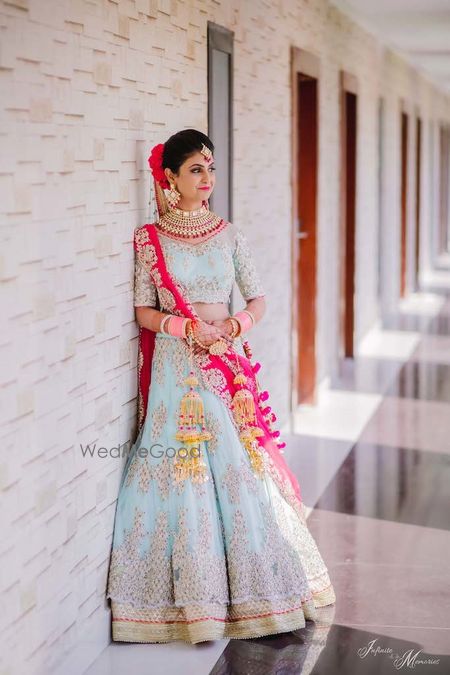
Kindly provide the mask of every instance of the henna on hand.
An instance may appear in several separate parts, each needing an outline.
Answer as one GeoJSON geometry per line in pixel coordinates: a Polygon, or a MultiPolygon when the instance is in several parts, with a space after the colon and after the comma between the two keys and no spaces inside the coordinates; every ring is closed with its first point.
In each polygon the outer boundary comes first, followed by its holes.
{"type": "Polygon", "coordinates": [[[194,354],[198,354],[203,352],[208,351],[209,346],[215,342],[220,338],[224,339],[229,345],[233,345],[233,340],[227,331],[227,327],[222,324],[226,323],[222,321],[216,322],[222,325],[216,325],[209,321],[199,320],[194,327],[194,336],[206,346],[204,348],[194,342],[192,346],[194,354]]]}

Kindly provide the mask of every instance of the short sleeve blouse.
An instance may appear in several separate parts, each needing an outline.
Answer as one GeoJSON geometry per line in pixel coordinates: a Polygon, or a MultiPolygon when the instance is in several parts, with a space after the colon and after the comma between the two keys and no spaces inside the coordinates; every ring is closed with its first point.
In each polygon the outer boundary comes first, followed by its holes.
{"type": "MultiPolygon", "coordinates": [[[[158,233],[167,268],[172,277],[185,291],[190,303],[196,302],[217,303],[229,303],[234,280],[236,283],[245,301],[266,295],[246,236],[240,227],[229,222],[219,233],[199,243],[178,241],[161,232],[158,233]]],[[[158,291],[143,261],[136,252],[135,259],[134,292],[134,305],[155,307],[157,303],[158,291]]],[[[165,309],[163,296],[159,297],[161,309],[165,309]]],[[[136,227],[135,235],[141,229],[136,227]]]]}

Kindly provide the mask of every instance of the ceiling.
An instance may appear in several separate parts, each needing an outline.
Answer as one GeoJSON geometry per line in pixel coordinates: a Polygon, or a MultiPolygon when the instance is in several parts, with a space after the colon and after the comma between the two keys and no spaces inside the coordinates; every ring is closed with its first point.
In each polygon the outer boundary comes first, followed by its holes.
{"type": "Polygon", "coordinates": [[[450,93],[450,0],[329,0],[332,4],[378,38],[381,42],[397,51],[410,63],[436,84],[441,90],[450,93]]]}

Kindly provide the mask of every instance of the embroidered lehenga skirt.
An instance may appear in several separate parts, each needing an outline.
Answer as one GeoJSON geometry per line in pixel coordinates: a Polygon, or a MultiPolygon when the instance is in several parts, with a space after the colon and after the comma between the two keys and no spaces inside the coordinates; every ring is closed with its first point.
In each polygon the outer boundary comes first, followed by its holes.
{"type": "MultiPolygon", "coordinates": [[[[295,509],[268,472],[261,477],[254,472],[230,410],[214,392],[214,380],[206,380],[194,362],[205,410],[206,425],[212,438],[201,443],[209,480],[200,484],[189,479],[177,480],[174,468],[179,443],[175,439],[180,401],[187,390],[183,381],[189,371],[189,349],[184,340],[157,332],[151,372],[151,383],[145,420],[128,458],[122,478],[117,504],[107,594],[111,600],[113,640],[132,642],[166,642],[178,639],[193,643],[220,638],[248,638],[294,630],[305,626],[305,619],[317,619],[317,608],[334,603],[335,597],[326,566],[307,527],[303,508],[295,509]]],[[[235,350],[244,355],[242,345],[236,340],[235,350]]]]}

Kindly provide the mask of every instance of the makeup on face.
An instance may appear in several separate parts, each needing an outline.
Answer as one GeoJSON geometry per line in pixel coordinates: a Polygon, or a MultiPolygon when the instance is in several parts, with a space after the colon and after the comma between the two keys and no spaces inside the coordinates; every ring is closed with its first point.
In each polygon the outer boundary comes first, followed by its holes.
{"type": "MultiPolygon", "coordinates": [[[[198,188],[197,189],[206,191],[211,189],[211,186],[198,186],[198,188]]],[[[195,167],[198,167],[203,168],[204,164],[203,167],[200,163],[196,163],[190,166],[191,169],[195,167]]],[[[209,164],[211,163],[210,161],[209,164]]]]}

